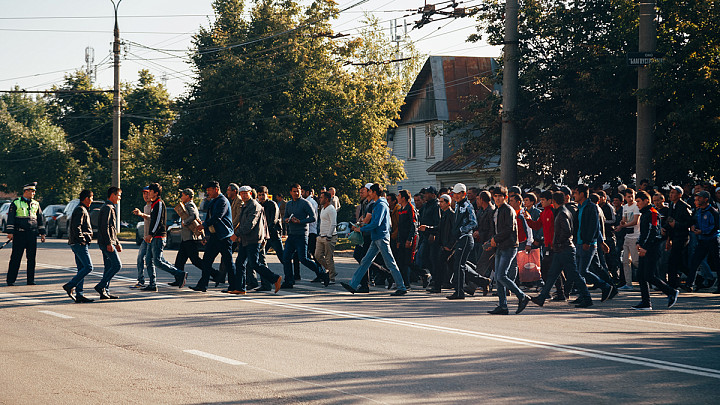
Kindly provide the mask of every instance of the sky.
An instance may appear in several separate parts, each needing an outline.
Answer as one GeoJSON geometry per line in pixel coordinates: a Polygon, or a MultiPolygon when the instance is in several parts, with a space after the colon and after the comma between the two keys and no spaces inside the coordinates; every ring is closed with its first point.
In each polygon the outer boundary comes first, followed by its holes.
{"type": "MultiPolygon", "coordinates": [[[[12,89],[16,85],[25,90],[43,90],[62,84],[64,75],[85,68],[86,48],[91,46],[94,51],[94,65],[98,65],[96,85],[103,88],[111,88],[113,81],[112,56],[113,26],[113,6],[111,0],[0,0],[0,82],[0,90],[12,89]]],[[[408,24],[408,35],[422,54],[457,56],[500,56],[501,48],[483,42],[473,43],[465,42],[468,36],[476,31],[474,18],[448,19],[430,23],[419,29],[410,29],[419,16],[410,12],[424,6],[425,0],[338,0],[340,10],[362,3],[340,14],[333,22],[334,31],[344,33],[357,33],[366,12],[376,16],[389,37],[391,20],[397,19],[399,25],[408,24]]],[[[118,9],[118,19],[121,39],[156,48],[177,50],[190,49],[192,36],[201,26],[208,27],[214,18],[211,0],[122,0],[118,9]]],[[[172,97],[177,97],[184,93],[193,79],[186,53],[162,53],[128,43],[124,47],[121,60],[121,81],[134,82],[140,69],[147,69],[166,85],[172,97]]],[[[469,7],[481,4],[480,0],[458,1],[461,6],[469,7]]],[[[429,0],[429,4],[450,3],[437,0],[429,0]]]]}

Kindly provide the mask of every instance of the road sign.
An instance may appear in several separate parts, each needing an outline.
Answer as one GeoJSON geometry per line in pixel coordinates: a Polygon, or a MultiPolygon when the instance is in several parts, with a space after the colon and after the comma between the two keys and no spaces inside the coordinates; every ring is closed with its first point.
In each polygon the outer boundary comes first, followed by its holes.
{"type": "Polygon", "coordinates": [[[631,52],[627,54],[627,66],[645,66],[650,64],[654,62],[658,62],[665,54],[658,52],[631,52]]]}

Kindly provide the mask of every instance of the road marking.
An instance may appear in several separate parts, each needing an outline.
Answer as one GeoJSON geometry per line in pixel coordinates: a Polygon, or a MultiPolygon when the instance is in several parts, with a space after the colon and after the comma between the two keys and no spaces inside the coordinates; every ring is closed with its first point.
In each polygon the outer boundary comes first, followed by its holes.
{"type": "Polygon", "coordinates": [[[247,363],[242,362],[235,360],[212,354],[197,350],[183,350],[183,352],[210,359],[220,362],[232,365],[246,365],[247,363]]]}
{"type": "Polygon", "coordinates": [[[53,311],[45,310],[41,310],[38,312],[42,313],[60,318],[67,319],[73,319],[74,317],[67,315],[59,313],[53,311]]]}
{"type": "Polygon", "coordinates": [[[720,370],[694,366],[636,356],[626,355],[574,346],[513,337],[481,332],[439,326],[355,313],[281,302],[276,300],[260,299],[245,297],[250,302],[266,305],[284,307],[304,311],[355,319],[433,331],[464,336],[473,337],[526,346],[551,350],[587,357],[672,371],[720,379],[720,370]]]}
{"type": "Polygon", "coordinates": [[[26,297],[15,294],[9,293],[0,293],[0,299],[8,300],[11,301],[15,301],[21,303],[35,304],[36,303],[44,303],[44,301],[42,300],[26,297]]]}

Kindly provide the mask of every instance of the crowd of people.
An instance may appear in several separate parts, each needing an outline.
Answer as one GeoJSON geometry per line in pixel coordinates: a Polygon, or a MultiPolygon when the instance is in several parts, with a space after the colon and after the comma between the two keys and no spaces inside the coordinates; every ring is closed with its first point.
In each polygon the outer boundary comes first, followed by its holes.
{"type": "MultiPolygon", "coordinates": [[[[395,287],[392,296],[404,296],[414,283],[432,295],[451,289],[450,301],[478,293],[498,295],[498,305],[489,314],[509,314],[507,295],[517,296],[517,315],[531,302],[542,307],[546,300],[565,301],[576,295],[572,302],[578,309],[593,306],[592,290],[599,290],[601,302],[613,299],[620,291],[633,291],[637,282],[642,300],[631,309],[651,310],[650,287],[666,294],[668,309],[676,303],[681,289],[688,292],[713,287],[720,271],[720,191],[707,184],[671,186],[667,195],[644,180],[637,187],[600,185],[554,186],[544,190],[497,186],[484,190],[459,183],[451,188],[426,187],[413,196],[406,190],[388,194],[379,183],[360,186],[352,237],[358,267],[350,281],[339,283],[352,294],[369,293],[371,286],[395,287]],[[532,297],[528,294],[534,287],[539,293],[532,297]]],[[[162,256],[167,237],[166,207],[160,185],[154,182],[143,189],[144,208],[132,212],[144,220],[144,236],[137,255],[137,283],[132,287],[157,292],[156,268],[170,273],[174,279],[170,285],[182,288],[188,281],[187,260],[203,271],[192,290],[206,292],[211,281],[217,286],[228,281],[223,293],[244,295],[249,291],[277,291],[294,288],[301,264],[316,275],[312,281],[327,286],[336,282],[334,252],[338,239],[336,227],[340,204],[333,188],[315,194],[295,183],[290,188],[290,200],[272,199],[267,187],[228,185],[224,195],[217,181],[205,183],[202,220],[193,189],[183,189],[176,210],[181,219],[181,242],[174,265],[162,256]],[[275,274],[267,265],[266,256],[272,247],[283,266],[283,274],[275,274]],[[218,270],[212,266],[218,255],[222,258],[218,270]]],[[[33,284],[37,236],[44,240],[45,231],[39,204],[33,199],[37,183],[25,185],[22,197],[13,201],[8,216],[8,236],[14,243],[6,283],[14,285],[24,250],[28,260],[28,284],[33,284]]],[[[83,190],[70,220],[68,242],[75,256],[78,272],[63,288],[74,302],[93,302],[83,294],[83,280],[94,268],[88,251],[94,237],[88,210],[94,196],[90,190],[83,190]]],[[[122,196],[122,189],[110,187],[99,215],[97,241],[103,257],[104,275],[95,288],[101,299],[118,299],[110,291],[110,281],[122,267],[118,253],[123,249],[118,238],[116,207],[122,196]]]]}

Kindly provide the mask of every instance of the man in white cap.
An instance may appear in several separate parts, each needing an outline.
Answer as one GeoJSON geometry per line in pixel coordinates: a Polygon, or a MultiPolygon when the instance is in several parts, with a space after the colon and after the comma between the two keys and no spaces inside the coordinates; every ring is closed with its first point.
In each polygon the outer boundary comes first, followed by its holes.
{"type": "Polygon", "coordinates": [[[33,199],[36,191],[37,181],[23,185],[23,196],[13,200],[9,208],[7,222],[7,229],[8,239],[13,242],[12,251],[7,274],[7,286],[13,286],[18,274],[23,252],[25,252],[27,261],[27,285],[34,285],[37,243],[37,236],[40,235],[41,241],[45,243],[45,233],[44,218],[38,202],[33,199]]]}
{"type": "Polygon", "coordinates": [[[467,190],[465,185],[461,183],[457,183],[452,189],[453,193],[452,198],[456,202],[453,227],[453,238],[456,240],[453,252],[454,260],[454,280],[453,285],[455,292],[446,298],[453,300],[458,299],[464,299],[464,289],[463,291],[468,256],[472,252],[474,245],[472,234],[477,225],[477,221],[474,208],[467,198],[467,190]]]}

